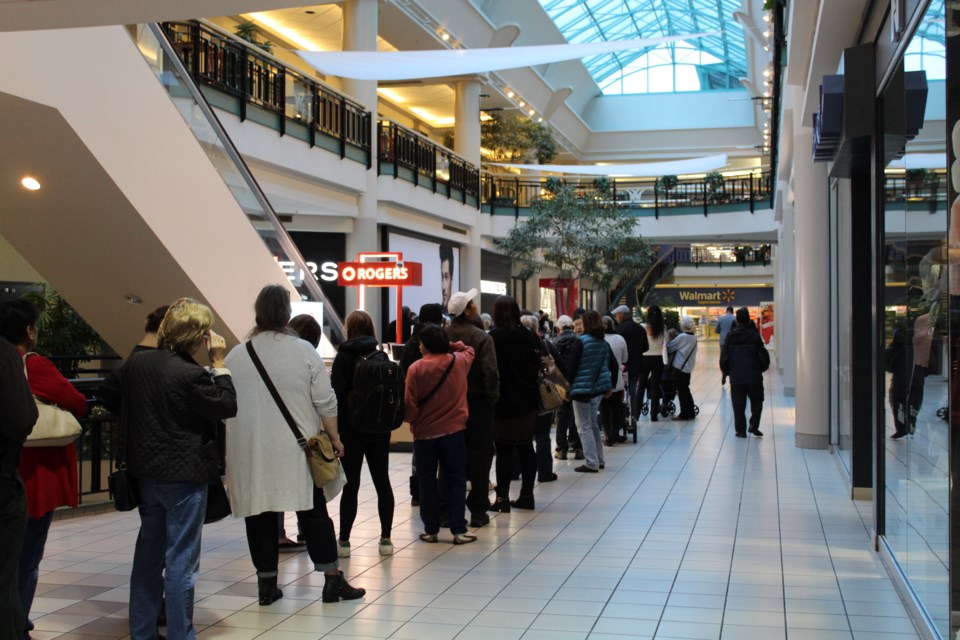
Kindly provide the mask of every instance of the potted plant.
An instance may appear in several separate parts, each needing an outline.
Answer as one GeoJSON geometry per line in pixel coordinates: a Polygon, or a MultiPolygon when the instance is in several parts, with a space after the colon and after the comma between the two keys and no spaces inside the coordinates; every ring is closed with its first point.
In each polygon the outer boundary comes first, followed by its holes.
{"type": "Polygon", "coordinates": [[[704,180],[706,188],[706,195],[708,202],[716,203],[726,199],[724,176],[719,172],[715,171],[706,174],[704,180]]]}
{"type": "Polygon", "coordinates": [[[235,25],[234,30],[235,35],[241,39],[253,44],[268,53],[272,53],[274,44],[270,41],[259,42],[257,38],[258,28],[252,21],[244,21],[235,25]]]}
{"type": "Polygon", "coordinates": [[[667,194],[678,185],[679,181],[677,176],[668,174],[658,178],[655,185],[658,193],[663,194],[667,194]]]}

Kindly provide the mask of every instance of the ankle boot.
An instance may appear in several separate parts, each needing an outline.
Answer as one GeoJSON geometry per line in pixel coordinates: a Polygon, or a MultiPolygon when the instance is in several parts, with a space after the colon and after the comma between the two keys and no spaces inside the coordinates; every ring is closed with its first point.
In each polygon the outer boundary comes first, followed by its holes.
{"type": "Polygon", "coordinates": [[[322,601],[325,603],[334,603],[340,600],[352,600],[360,598],[366,594],[365,589],[359,588],[355,588],[348,584],[342,571],[339,571],[337,575],[325,575],[325,582],[322,594],[322,601]]]}
{"type": "Polygon", "coordinates": [[[535,500],[532,491],[528,493],[522,492],[521,493],[517,500],[512,501],[510,504],[513,508],[531,510],[535,509],[535,500]]]}
{"type": "Polygon", "coordinates": [[[258,586],[259,604],[262,606],[268,606],[283,596],[282,592],[277,585],[277,576],[265,578],[258,577],[258,586]]]}
{"type": "Polygon", "coordinates": [[[497,497],[495,501],[488,509],[488,511],[498,512],[505,513],[510,513],[511,507],[511,503],[507,497],[497,497]]]}

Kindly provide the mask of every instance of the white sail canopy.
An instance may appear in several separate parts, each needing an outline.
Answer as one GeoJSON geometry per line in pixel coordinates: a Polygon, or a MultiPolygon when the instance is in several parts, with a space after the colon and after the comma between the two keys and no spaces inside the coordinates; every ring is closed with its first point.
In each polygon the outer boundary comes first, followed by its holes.
{"type": "Polygon", "coordinates": [[[323,74],[362,80],[398,81],[482,73],[576,59],[606,53],[652,47],[662,43],[693,39],[714,34],[704,33],[686,35],[605,42],[467,49],[449,49],[417,51],[296,51],[306,62],[323,74]]]}

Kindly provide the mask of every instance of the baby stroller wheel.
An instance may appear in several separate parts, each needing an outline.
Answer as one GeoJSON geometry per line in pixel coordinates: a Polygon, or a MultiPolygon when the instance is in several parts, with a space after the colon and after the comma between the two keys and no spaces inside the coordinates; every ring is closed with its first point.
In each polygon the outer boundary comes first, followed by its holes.
{"type": "Polygon", "coordinates": [[[700,409],[698,405],[695,405],[694,408],[694,416],[699,415],[700,409]]]}
{"type": "Polygon", "coordinates": [[[940,407],[936,413],[937,417],[943,420],[947,420],[949,411],[947,407],[940,407]]]}
{"type": "Polygon", "coordinates": [[[676,406],[672,401],[668,401],[665,403],[663,403],[661,413],[663,417],[666,417],[674,415],[676,411],[676,406]]]}
{"type": "Polygon", "coordinates": [[[648,415],[649,411],[649,402],[645,401],[642,406],[640,410],[640,414],[644,416],[648,415]]]}

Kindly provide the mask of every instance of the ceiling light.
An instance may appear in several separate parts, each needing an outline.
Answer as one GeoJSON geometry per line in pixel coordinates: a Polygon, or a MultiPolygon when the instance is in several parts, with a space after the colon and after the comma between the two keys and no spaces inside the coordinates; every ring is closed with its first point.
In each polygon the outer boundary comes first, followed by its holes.
{"type": "Polygon", "coordinates": [[[526,104],[522,99],[518,104],[518,106],[522,108],[526,106],[526,104]]]}
{"type": "Polygon", "coordinates": [[[450,37],[449,33],[443,32],[442,32],[440,37],[444,42],[449,41],[450,37]]]}
{"type": "Polygon", "coordinates": [[[532,116],[535,114],[535,110],[534,109],[530,109],[528,112],[529,115],[532,116]]]}
{"type": "Polygon", "coordinates": [[[538,123],[542,123],[543,121],[543,117],[538,117],[537,120],[538,123]]]}
{"type": "Polygon", "coordinates": [[[512,90],[508,90],[506,94],[508,98],[512,98],[511,99],[515,96],[515,94],[512,90]]]}
{"type": "Polygon", "coordinates": [[[765,13],[762,19],[767,22],[768,22],[772,19],[771,18],[769,13],[765,13]]]}
{"type": "Polygon", "coordinates": [[[33,191],[38,191],[41,187],[40,183],[34,178],[30,176],[25,176],[21,181],[21,185],[28,190],[33,191]]]}

